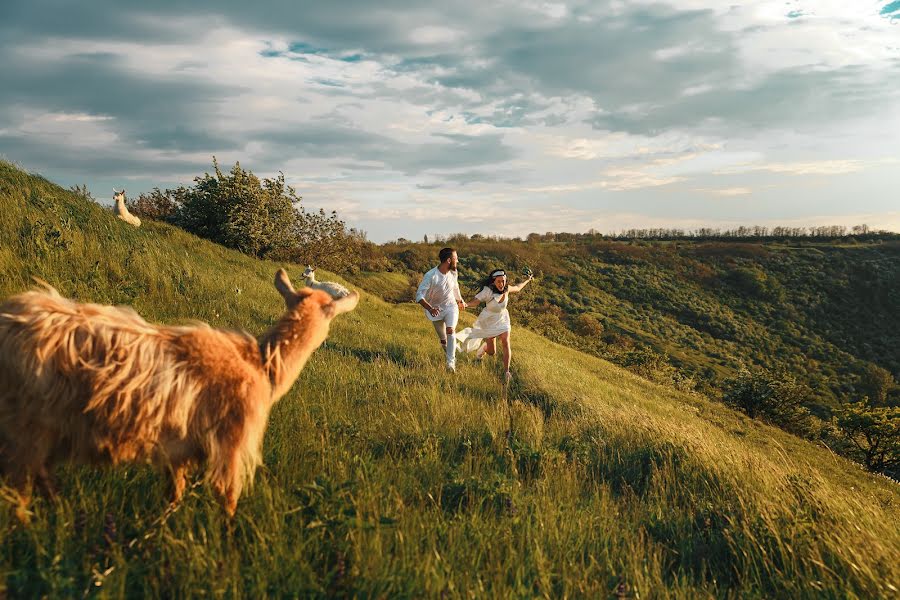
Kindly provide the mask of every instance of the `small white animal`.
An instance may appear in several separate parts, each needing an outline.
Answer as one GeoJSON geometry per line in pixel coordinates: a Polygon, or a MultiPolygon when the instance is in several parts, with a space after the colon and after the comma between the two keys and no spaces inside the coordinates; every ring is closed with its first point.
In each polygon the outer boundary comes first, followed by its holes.
{"type": "Polygon", "coordinates": [[[315,289],[323,291],[327,293],[334,299],[342,298],[349,295],[350,291],[342,285],[335,282],[318,282],[315,278],[315,269],[308,264],[303,275],[305,279],[306,286],[315,289]]]}
{"type": "Polygon", "coordinates": [[[140,227],[141,223],[139,218],[131,214],[125,204],[125,188],[120,192],[113,188],[114,194],[113,198],[115,202],[114,212],[118,218],[136,227],[140,227]]]}

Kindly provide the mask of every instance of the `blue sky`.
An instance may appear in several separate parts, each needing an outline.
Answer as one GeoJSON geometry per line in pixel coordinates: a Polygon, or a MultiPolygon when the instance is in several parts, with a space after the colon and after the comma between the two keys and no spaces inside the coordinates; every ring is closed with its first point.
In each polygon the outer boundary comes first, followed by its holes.
{"type": "Polygon", "coordinates": [[[459,232],[518,236],[534,231],[616,231],[632,227],[860,224],[900,232],[900,2],[786,1],[734,4],[701,0],[662,2],[607,0],[584,2],[238,2],[115,1],[7,0],[0,5],[0,156],[65,185],[84,183],[105,202],[115,185],[130,193],[184,184],[210,168],[213,154],[226,166],[237,160],[261,175],[282,171],[309,207],[333,209],[375,241],[459,232]]]}

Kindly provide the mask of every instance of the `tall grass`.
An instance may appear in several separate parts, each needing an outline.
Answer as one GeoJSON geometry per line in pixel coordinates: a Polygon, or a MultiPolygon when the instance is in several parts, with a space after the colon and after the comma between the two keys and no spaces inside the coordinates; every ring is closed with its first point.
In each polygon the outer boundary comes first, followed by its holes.
{"type": "MultiPolygon", "coordinates": [[[[653,385],[605,362],[549,342],[520,328],[513,332],[515,380],[504,400],[498,361],[463,362],[456,376],[444,374],[434,333],[416,306],[391,306],[365,293],[359,309],[335,321],[328,344],[315,354],[292,391],[273,410],[264,445],[265,465],[230,523],[206,487],[194,487],[176,512],[166,513],[165,482],[148,467],[134,466],[105,471],[69,467],[58,470],[63,492],[56,501],[36,500],[31,525],[23,527],[6,504],[0,505],[0,589],[12,597],[139,596],[172,597],[354,596],[375,597],[722,597],[847,598],[896,597],[900,583],[900,536],[897,486],[821,449],[702,399],[653,385]]],[[[156,223],[133,229],[102,210],[45,181],[0,162],[0,298],[25,289],[34,275],[83,300],[131,304],[148,319],[172,323],[195,319],[258,333],[276,318],[283,306],[270,281],[278,265],[253,260],[156,223]]],[[[289,266],[289,273],[298,279],[301,266],[289,266]]]]}

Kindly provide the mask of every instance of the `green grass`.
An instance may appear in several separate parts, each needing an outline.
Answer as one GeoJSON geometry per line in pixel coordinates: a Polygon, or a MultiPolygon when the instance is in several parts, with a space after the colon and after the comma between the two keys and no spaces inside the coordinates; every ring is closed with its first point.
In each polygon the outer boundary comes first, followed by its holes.
{"type": "MultiPolygon", "coordinates": [[[[185,597],[342,596],[387,597],[631,597],[867,598],[896,596],[900,587],[900,535],[897,485],[814,446],[706,400],[652,384],[609,363],[553,343],[518,327],[513,333],[515,378],[506,403],[501,396],[499,361],[463,362],[456,376],[445,375],[432,328],[415,305],[390,305],[367,293],[356,311],[336,319],[327,346],[316,352],[293,389],[273,410],[265,441],[265,463],[230,523],[206,487],[193,488],[178,511],[160,524],[166,502],[164,482],[149,467],[135,466],[104,471],[68,467],[59,470],[62,493],[56,501],[36,500],[31,526],[20,525],[8,503],[0,504],[0,590],[12,597],[185,597]]],[[[49,281],[63,293],[87,301],[131,304],[150,321],[183,322],[195,319],[259,333],[281,313],[281,301],[271,282],[278,265],[254,260],[153,222],[134,230],[101,208],[0,162],[0,298],[27,288],[33,275],[49,281]]],[[[369,275],[373,288],[396,280],[369,275]]],[[[297,280],[303,267],[292,265],[287,270],[297,280]]]]}

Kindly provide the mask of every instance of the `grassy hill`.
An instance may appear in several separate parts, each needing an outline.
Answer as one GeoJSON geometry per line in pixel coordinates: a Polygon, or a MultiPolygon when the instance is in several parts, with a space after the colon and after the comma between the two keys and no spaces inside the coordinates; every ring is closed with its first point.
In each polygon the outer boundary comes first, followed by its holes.
{"type": "MultiPolygon", "coordinates": [[[[265,441],[265,465],[230,523],[205,487],[193,488],[180,508],[163,521],[166,485],[150,468],[135,466],[108,471],[60,469],[61,496],[56,502],[36,501],[31,526],[22,527],[7,504],[0,504],[0,589],[11,597],[138,596],[592,597],[689,598],[718,597],[896,597],[900,584],[900,491],[894,482],[871,475],[827,451],[700,398],[655,385],[598,358],[561,346],[520,328],[515,330],[514,380],[507,403],[502,399],[498,363],[462,363],[456,376],[445,375],[432,329],[416,307],[393,305],[365,292],[358,310],[336,320],[328,344],[315,354],[292,391],[274,408],[265,441]]],[[[158,223],[132,229],[101,208],[41,179],[0,162],[0,298],[28,288],[36,275],[80,300],[130,304],[152,321],[181,322],[196,319],[259,333],[279,316],[283,305],[270,280],[279,265],[254,260],[158,223]]],[[[370,275],[371,288],[384,290],[403,281],[370,275]]],[[[296,280],[302,267],[287,266],[296,280]]]]}
{"type": "MultiPolygon", "coordinates": [[[[556,340],[622,364],[640,362],[641,357],[630,353],[632,345],[647,346],[664,355],[685,375],[711,393],[743,365],[790,372],[809,388],[808,405],[822,417],[839,402],[856,402],[867,392],[863,374],[875,364],[900,378],[900,236],[883,235],[836,241],[808,239],[757,241],[619,241],[587,236],[559,241],[523,241],[457,237],[448,242],[458,248],[461,259],[461,281],[470,286],[498,265],[517,272],[526,264],[542,275],[511,308],[519,322],[556,340]],[[579,316],[592,316],[604,329],[604,335],[579,335],[579,316]]],[[[420,273],[433,264],[440,244],[393,243],[382,247],[401,272],[420,273]]],[[[395,299],[393,291],[384,298],[395,299]]]]}

